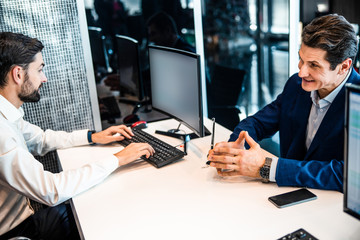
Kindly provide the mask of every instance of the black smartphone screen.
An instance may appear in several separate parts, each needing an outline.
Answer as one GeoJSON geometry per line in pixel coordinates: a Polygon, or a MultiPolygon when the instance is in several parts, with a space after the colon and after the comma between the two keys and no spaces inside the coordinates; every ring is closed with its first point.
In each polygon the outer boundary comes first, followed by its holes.
{"type": "Polygon", "coordinates": [[[281,208],[285,207],[304,202],[312,200],[316,200],[317,196],[308,190],[304,188],[302,189],[301,189],[282,194],[273,196],[268,198],[269,201],[279,208],[281,208]]]}

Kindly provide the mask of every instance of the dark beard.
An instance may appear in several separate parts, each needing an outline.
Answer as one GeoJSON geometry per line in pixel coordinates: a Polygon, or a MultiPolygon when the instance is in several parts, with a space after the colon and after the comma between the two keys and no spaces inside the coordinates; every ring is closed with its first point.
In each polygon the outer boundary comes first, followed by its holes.
{"type": "Polygon", "coordinates": [[[36,90],[35,89],[32,93],[28,94],[25,95],[25,94],[20,93],[19,96],[20,100],[24,102],[38,102],[40,99],[40,95],[38,91],[36,90]]]}
{"type": "MultiPolygon", "coordinates": [[[[38,102],[40,99],[40,95],[38,89],[30,93],[26,93],[26,88],[29,88],[33,86],[29,80],[29,78],[27,72],[25,74],[25,79],[24,84],[19,95],[18,95],[21,101],[26,102],[38,102]]],[[[42,87],[42,82],[41,84],[39,87],[39,88],[42,87]]]]}

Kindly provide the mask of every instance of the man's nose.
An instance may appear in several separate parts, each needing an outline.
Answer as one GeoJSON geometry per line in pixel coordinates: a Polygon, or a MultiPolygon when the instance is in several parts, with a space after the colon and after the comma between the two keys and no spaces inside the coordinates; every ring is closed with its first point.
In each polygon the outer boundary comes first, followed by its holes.
{"type": "Polygon", "coordinates": [[[47,82],[48,80],[46,76],[44,75],[41,81],[43,83],[47,82]]]}
{"type": "Polygon", "coordinates": [[[309,75],[308,70],[308,69],[305,64],[300,64],[300,62],[298,66],[299,68],[298,76],[301,78],[307,77],[309,75]]]}

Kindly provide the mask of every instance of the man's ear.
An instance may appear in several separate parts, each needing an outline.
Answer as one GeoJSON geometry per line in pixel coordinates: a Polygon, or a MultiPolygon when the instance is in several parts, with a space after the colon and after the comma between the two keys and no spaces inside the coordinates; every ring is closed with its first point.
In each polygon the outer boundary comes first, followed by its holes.
{"type": "Polygon", "coordinates": [[[25,72],[23,68],[19,66],[16,65],[16,66],[11,69],[11,75],[13,79],[16,84],[22,84],[25,76],[25,72]]]}
{"type": "Polygon", "coordinates": [[[352,66],[352,60],[351,58],[347,58],[347,59],[343,61],[340,65],[339,74],[343,74],[347,72],[352,66]]]}

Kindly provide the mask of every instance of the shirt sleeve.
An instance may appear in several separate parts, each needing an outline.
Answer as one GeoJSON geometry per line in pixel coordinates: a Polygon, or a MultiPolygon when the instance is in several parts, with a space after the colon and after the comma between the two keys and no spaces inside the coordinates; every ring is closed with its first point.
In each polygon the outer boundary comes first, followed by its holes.
{"type": "Polygon", "coordinates": [[[1,143],[0,162],[0,179],[1,185],[7,187],[41,203],[51,206],[57,205],[82,192],[90,188],[104,180],[108,176],[118,167],[118,160],[113,154],[94,163],[86,165],[80,168],[61,172],[54,174],[44,170],[43,165],[34,158],[33,155],[23,148],[12,138],[3,139],[1,143]]]}
{"type": "Polygon", "coordinates": [[[277,166],[278,158],[272,158],[271,166],[270,167],[269,180],[272,182],[276,182],[276,174],[277,166]]]}
{"type": "Polygon", "coordinates": [[[30,152],[35,155],[44,155],[50,151],[57,149],[67,148],[77,146],[85,145],[89,144],[88,142],[87,135],[88,129],[82,130],[74,131],[70,133],[63,131],[57,131],[49,130],[43,131],[41,128],[26,121],[23,121],[21,126],[23,135],[27,146],[30,152]]]}

